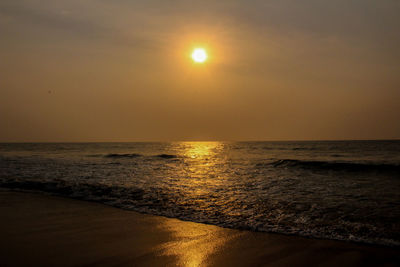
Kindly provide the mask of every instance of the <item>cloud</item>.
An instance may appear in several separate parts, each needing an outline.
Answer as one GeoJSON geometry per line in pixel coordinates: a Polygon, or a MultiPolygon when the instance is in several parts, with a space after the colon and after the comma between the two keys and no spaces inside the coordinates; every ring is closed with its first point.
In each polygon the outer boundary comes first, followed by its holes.
{"type": "MultiPolygon", "coordinates": [[[[155,42],[139,35],[127,35],[122,29],[101,20],[95,12],[90,11],[90,5],[83,5],[72,1],[67,8],[59,7],[55,7],[50,5],[46,8],[42,8],[45,4],[39,5],[23,2],[5,1],[0,3],[0,17],[3,17],[3,26],[0,20],[0,27],[5,28],[10,32],[14,32],[16,34],[25,35],[29,38],[36,34],[36,39],[42,39],[42,42],[46,40],[66,42],[93,41],[98,41],[130,47],[154,48],[155,42]],[[81,8],[81,13],[75,12],[81,8]],[[73,7],[71,12],[68,7],[73,7]]],[[[38,40],[30,39],[29,41],[34,42],[38,40]]]]}
{"type": "Polygon", "coordinates": [[[166,0],[131,1],[126,0],[48,1],[38,3],[20,0],[16,1],[5,0],[0,3],[0,15],[11,17],[18,23],[23,23],[27,27],[33,27],[47,30],[49,34],[61,33],[71,37],[86,39],[102,39],[115,42],[121,45],[148,47],[156,46],[167,32],[172,32],[175,28],[184,25],[203,25],[210,27],[217,24],[224,27],[239,31],[247,30],[263,36],[266,32],[274,32],[283,35],[307,35],[316,38],[337,38],[384,48],[394,48],[400,45],[400,36],[398,32],[400,28],[400,3],[395,0],[382,0],[378,2],[371,0],[339,0],[335,1],[319,0],[306,0],[302,1],[286,0],[274,0],[264,1],[260,0],[246,1],[242,0],[200,1],[166,0]]]}

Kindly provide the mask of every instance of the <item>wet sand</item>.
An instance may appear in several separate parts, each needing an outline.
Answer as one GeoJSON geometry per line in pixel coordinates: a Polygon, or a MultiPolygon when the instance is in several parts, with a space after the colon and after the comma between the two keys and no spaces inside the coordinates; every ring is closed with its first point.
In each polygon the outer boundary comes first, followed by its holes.
{"type": "Polygon", "coordinates": [[[226,229],[220,227],[143,214],[119,209],[95,203],[29,193],[0,191],[0,266],[209,266],[378,266],[400,266],[400,249],[365,245],[337,241],[310,239],[292,236],[226,229]]]}

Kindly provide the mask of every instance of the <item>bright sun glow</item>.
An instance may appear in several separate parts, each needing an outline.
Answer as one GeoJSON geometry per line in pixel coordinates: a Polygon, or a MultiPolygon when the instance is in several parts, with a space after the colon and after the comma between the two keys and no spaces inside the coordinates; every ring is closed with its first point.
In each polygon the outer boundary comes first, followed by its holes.
{"type": "Polygon", "coordinates": [[[206,53],[205,49],[201,48],[197,48],[193,50],[192,57],[193,60],[198,63],[202,63],[206,61],[207,57],[207,53],[206,53]]]}

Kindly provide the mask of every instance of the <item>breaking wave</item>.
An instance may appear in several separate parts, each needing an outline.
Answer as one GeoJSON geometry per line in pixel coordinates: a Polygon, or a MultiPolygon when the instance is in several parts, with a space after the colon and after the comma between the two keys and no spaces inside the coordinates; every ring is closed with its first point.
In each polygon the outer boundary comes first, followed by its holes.
{"type": "Polygon", "coordinates": [[[365,172],[395,172],[400,173],[400,165],[395,164],[377,163],[366,163],[347,162],[325,161],[309,161],[305,160],[285,159],[280,159],[267,164],[265,165],[282,168],[294,167],[307,169],[324,170],[342,171],[365,172]]]}
{"type": "MultiPolygon", "coordinates": [[[[294,235],[298,235],[315,238],[324,238],[384,245],[399,247],[400,243],[397,239],[387,238],[384,232],[376,235],[376,226],[365,222],[357,223],[345,218],[338,219],[336,224],[327,224],[320,220],[320,225],[313,223],[313,219],[303,211],[316,209],[315,204],[302,211],[298,211],[299,207],[286,203],[272,203],[263,213],[267,215],[263,218],[253,211],[251,207],[237,202],[238,208],[243,209],[241,214],[227,212],[233,207],[218,207],[216,202],[214,207],[204,209],[197,206],[196,201],[184,200],[177,196],[175,192],[170,192],[156,188],[143,189],[135,187],[130,187],[97,183],[73,182],[62,180],[50,180],[46,181],[11,179],[0,181],[0,187],[16,190],[43,192],[48,194],[101,203],[119,208],[155,215],[163,216],[185,220],[216,225],[229,228],[294,235]],[[283,207],[294,210],[285,215],[279,212],[283,207]],[[293,222],[288,224],[288,220],[293,222]]],[[[321,211],[321,218],[326,217],[326,211],[321,211]]]]}
{"type": "Polygon", "coordinates": [[[108,158],[134,158],[139,157],[142,155],[138,154],[108,154],[103,157],[108,158]]]}
{"type": "MultiPolygon", "coordinates": [[[[104,155],[105,158],[112,158],[116,159],[123,158],[134,158],[143,157],[145,156],[140,154],[134,153],[126,153],[122,154],[112,153],[110,154],[104,155]]],[[[178,157],[176,155],[168,154],[158,154],[150,157],[154,157],[167,159],[171,159],[176,158],[178,157]]]]}
{"type": "Polygon", "coordinates": [[[176,155],[166,154],[158,154],[160,155],[156,155],[156,157],[168,159],[177,158],[177,156],[176,155]]]}

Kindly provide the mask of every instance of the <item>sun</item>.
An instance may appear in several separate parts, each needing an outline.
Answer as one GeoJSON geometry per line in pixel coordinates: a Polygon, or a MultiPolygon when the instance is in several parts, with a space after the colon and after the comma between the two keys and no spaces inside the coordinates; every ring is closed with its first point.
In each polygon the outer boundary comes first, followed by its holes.
{"type": "Polygon", "coordinates": [[[204,63],[207,59],[208,56],[206,50],[202,48],[197,48],[193,50],[192,55],[192,59],[197,63],[204,63]]]}

